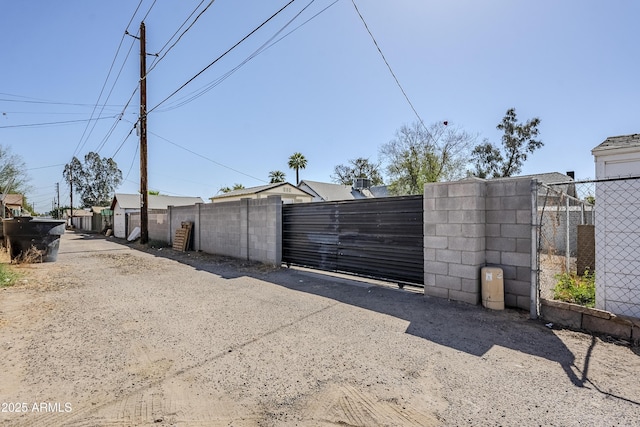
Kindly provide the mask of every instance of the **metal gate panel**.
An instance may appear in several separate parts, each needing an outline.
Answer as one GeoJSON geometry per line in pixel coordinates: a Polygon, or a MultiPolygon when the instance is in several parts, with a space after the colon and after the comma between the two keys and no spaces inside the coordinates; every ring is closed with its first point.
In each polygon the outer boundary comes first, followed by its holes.
{"type": "Polygon", "coordinates": [[[423,207],[422,196],[399,197],[335,202],[283,205],[283,258],[284,262],[332,271],[341,271],[406,283],[423,284],[423,207]]]}

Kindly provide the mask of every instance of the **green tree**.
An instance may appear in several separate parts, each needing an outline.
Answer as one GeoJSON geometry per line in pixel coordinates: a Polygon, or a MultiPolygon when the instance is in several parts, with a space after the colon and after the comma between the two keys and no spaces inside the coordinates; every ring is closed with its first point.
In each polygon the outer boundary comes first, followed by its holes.
{"type": "Polygon", "coordinates": [[[296,184],[299,184],[300,180],[299,179],[299,169],[305,169],[307,165],[307,159],[301,153],[297,152],[289,157],[288,164],[289,168],[296,170],[296,184]]]}
{"type": "Polygon", "coordinates": [[[84,165],[75,156],[70,163],[66,165],[63,174],[65,181],[69,184],[73,184],[75,193],[76,191],[80,195],[83,207],[100,206],[108,206],[111,201],[113,193],[122,180],[122,173],[118,168],[116,162],[111,158],[101,158],[96,152],[91,152],[84,156],[84,165]]]}
{"type": "Polygon", "coordinates": [[[277,170],[275,171],[271,171],[269,174],[270,183],[281,183],[285,182],[285,176],[286,176],[284,172],[277,170]]]}
{"type": "Polygon", "coordinates": [[[352,159],[348,161],[348,164],[341,164],[334,167],[334,172],[331,176],[332,181],[344,185],[353,185],[354,179],[361,178],[370,179],[372,185],[383,185],[383,179],[380,170],[380,164],[371,162],[368,158],[361,158],[352,159]]]}
{"type": "Polygon", "coordinates": [[[225,186],[219,189],[219,192],[226,193],[228,193],[232,191],[243,189],[245,188],[244,185],[237,183],[236,183],[232,186],[234,187],[225,186]]]}
{"type": "Polygon", "coordinates": [[[32,216],[37,214],[34,208],[32,203],[28,202],[27,198],[25,195],[23,198],[22,209],[27,212],[31,214],[32,216]]]}
{"type": "Polygon", "coordinates": [[[26,168],[25,164],[22,158],[16,154],[12,154],[10,147],[5,147],[0,144],[0,193],[8,194],[12,193],[23,194],[31,189],[28,185],[29,178],[24,172],[26,168]]]}
{"type": "Polygon", "coordinates": [[[476,138],[459,127],[451,126],[446,122],[433,123],[428,129],[420,123],[414,122],[411,126],[403,125],[396,133],[395,138],[382,146],[380,150],[381,157],[386,161],[386,171],[390,181],[389,190],[391,194],[398,195],[422,194],[425,183],[457,179],[465,176],[466,165],[469,161],[469,153],[476,138]]]}
{"type": "Polygon", "coordinates": [[[497,125],[497,129],[503,131],[502,141],[502,149],[495,146],[486,139],[471,152],[475,170],[470,173],[481,178],[509,177],[521,172],[522,166],[530,154],[543,146],[543,142],[536,139],[539,134],[538,127],[540,123],[540,119],[536,117],[524,123],[518,123],[515,108],[510,108],[506,113],[501,122],[497,125]]]}

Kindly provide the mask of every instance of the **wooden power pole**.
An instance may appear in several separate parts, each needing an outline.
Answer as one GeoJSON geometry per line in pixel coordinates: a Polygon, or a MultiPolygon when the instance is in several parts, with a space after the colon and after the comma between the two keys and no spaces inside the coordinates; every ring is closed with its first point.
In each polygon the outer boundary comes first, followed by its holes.
{"type": "Polygon", "coordinates": [[[140,217],[141,223],[140,243],[144,244],[148,243],[148,196],[147,173],[147,122],[146,77],[146,35],[144,22],[141,22],[140,27],[140,115],[139,119],[140,145],[140,182],[141,204],[141,213],[140,217]]]}

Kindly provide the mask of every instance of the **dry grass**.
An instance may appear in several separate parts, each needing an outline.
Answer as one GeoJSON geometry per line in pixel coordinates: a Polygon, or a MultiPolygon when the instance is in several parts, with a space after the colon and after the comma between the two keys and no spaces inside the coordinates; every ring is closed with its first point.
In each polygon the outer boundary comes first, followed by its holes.
{"type": "Polygon", "coordinates": [[[31,246],[26,252],[22,252],[16,257],[12,261],[12,263],[16,264],[20,264],[43,263],[43,251],[39,250],[35,246],[31,246]]]}

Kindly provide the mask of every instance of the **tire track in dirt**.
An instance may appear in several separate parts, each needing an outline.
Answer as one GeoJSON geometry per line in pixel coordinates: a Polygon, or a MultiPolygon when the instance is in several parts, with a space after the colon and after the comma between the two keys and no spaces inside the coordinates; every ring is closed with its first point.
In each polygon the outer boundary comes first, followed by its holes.
{"type": "MultiPolygon", "coordinates": [[[[317,315],[338,304],[332,303],[271,330],[257,337],[232,347],[209,358],[173,372],[166,369],[164,374],[159,373],[165,368],[158,368],[158,363],[163,359],[155,360],[150,357],[148,349],[143,345],[134,346],[133,351],[139,362],[138,366],[142,367],[150,374],[147,378],[145,384],[130,391],[123,396],[105,402],[99,405],[85,405],[79,408],[74,407],[72,412],[64,413],[51,413],[44,417],[39,418],[34,425],[33,420],[24,424],[11,424],[18,426],[34,426],[67,425],[72,426],[109,425],[119,426],[152,423],[169,418],[185,422],[178,417],[176,410],[165,410],[172,407],[178,396],[162,394],[162,399],[156,400],[156,412],[152,410],[153,393],[162,390],[163,385],[170,381],[175,380],[193,371],[263,339],[280,332],[300,322],[317,315]]],[[[220,417],[220,413],[224,414],[230,412],[221,406],[217,409],[214,404],[213,409],[220,412],[212,414],[208,410],[203,412],[199,406],[200,414],[193,412],[197,422],[214,419],[218,419],[225,425],[234,420],[238,413],[220,417]]],[[[247,414],[243,412],[241,417],[249,423],[243,425],[254,425],[252,420],[258,421],[265,418],[263,414],[247,414]]],[[[217,400],[224,401],[221,396],[217,396],[217,400]]],[[[225,406],[232,402],[225,400],[225,406]]],[[[216,425],[209,422],[202,425],[216,425]]]]}
{"type": "Polygon", "coordinates": [[[382,400],[376,397],[373,393],[365,392],[350,384],[330,384],[318,393],[307,398],[308,406],[302,409],[302,419],[306,422],[314,422],[333,425],[360,426],[364,427],[376,425],[385,426],[432,427],[441,425],[441,421],[432,413],[425,413],[415,409],[406,404],[402,405],[397,403],[396,399],[382,400]]]}

